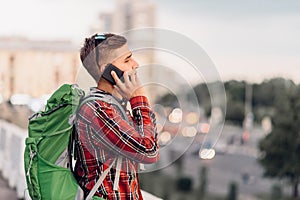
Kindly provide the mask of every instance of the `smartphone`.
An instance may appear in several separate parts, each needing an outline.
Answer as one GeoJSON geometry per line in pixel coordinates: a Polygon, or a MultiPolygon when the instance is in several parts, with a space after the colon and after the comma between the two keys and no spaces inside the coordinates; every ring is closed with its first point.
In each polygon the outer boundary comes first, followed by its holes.
{"type": "Polygon", "coordinates": [[[109,62],[105,68],[102,75],[103,78],[113,85],[117,84],[116,83],[114,79],[111,74],[112,71],[115,71],[117,75],[119,78],[119,79],[123,80],[123,76],[124,72],[114,65],[110,63],[109,62]]]}

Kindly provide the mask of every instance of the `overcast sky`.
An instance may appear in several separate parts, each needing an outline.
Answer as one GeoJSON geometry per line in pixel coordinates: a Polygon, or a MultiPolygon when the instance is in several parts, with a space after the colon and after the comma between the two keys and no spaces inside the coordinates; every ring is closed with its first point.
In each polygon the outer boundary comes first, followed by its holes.
{"type": "MultiPolygon", "coordinates": [[[[244,79],[255,82],[276,76],[283,76],[294,80],[300,83],[300,8],[300,1],[296,0],[235,0],[209,0],[190,0],[182,1],[166,0],[149,0],[157,4],[157,27],[169,29],[184,34],[199,44],[207,53],[215,64],[223,80],[234,79],[244,79]]],[[[101,11],[113,10],[114,5],[111,0],[13,0],[7,1],[1,0],[0,13],[0,36],[16,35],[39,39],[69,39],[78,42],[88,34],[89,28],[101,11]]]]}

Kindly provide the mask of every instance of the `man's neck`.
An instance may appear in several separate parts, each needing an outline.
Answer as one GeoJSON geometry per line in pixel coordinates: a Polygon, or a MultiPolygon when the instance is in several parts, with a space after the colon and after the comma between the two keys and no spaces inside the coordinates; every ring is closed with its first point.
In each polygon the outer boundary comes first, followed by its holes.
{"type": "Polygon", "coordinates": [[[104,79],[101,78],[98,83],[97,88],[114,96],[120,99],[122,99],[122,96],[117,92],[116,91],[114,88],[114,86],[112,85],[104,79]]]}
{"type": "Polygon", "coordinates": [[[98,83],[97,88],[108,93],[112,94],[114,89],[113,85],[112,85],[104,79],[100,79],[98,83]]]}

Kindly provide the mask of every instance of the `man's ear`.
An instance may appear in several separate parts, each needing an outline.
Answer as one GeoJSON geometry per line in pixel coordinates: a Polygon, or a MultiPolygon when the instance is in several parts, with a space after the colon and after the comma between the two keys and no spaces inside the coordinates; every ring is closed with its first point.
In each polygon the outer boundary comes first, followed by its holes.
{"type": "Polygon", "coordinates": [[[102,64],[100,67],[100,74],[102,74],[107,64],[102,64]]]}

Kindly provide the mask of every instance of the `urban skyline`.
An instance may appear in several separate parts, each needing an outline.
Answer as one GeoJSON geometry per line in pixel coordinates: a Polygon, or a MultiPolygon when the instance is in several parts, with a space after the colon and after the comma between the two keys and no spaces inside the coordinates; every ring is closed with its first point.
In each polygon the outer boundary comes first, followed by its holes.
{"type": "MultiPolygon", "coordinates": [[[[300,63],[299,57],[300,49],[299,41],[297,38],[300,33],[300,29],[298,25],[300,21],[299,2],[292,0],[281,2],[274,2],[269,0],[262,2],[256,0],[240,2],[232,0],[224,2],[220,1],[200,1],[178,2],[174,4],[168,0],[161,1],[151,0],[157,8],[157,22],[156,27],[171,30],[185,35],[193,40],[205,50],[214,63],[221,77],[224,81],[232,79],[245,80],[252,82],[259,82],[274,77],[282,77],[291,79],[298,83],[300,82],[300,74],[296,73],[300,63]]],[[[102,12],[109,12],[114,10],[114,1],[103,0],[73,1],[66,0],[60,1],[43,1],[29,0],[25,2],[12,0],[0,8],[2,27],[0,31],[0,36],[19,35],[35,39],[47,39],[51,40],[64,39],[69,39],[79,45],[89,33],[92,24],[97,20],[97,16],[102,12]],[[20,4],[19,8],[14,7],[16,3],[20,4]],[[52,14],[55,9],[55,15],[52,14]]]]}

